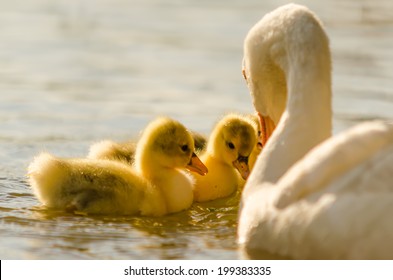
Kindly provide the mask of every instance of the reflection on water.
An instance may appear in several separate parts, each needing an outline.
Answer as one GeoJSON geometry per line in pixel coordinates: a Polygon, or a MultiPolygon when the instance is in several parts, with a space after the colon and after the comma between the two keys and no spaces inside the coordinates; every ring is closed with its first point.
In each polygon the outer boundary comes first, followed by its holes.
{"type": "MultiPolygon", "coordinates": [[[[238,197],[193,206],[190,210],[162,218],[151,218],[73,215],[41,209],[25,181],[26,168],[33,156],[43,150],[66,157],[86,156],[90,143],[107,138],[121,141],[137,138],[140,130],[157,115],[168,115],[181,121],[192,130],[208,133],[218,119],[226,112],[235,111],[247,113],[252,111],[250,98],[240,72],[243,40],[249,28],[267,12],[288,1],[232,0],[224,1],[164,0],[109,0],[83,1],[52,0],[10,1],[0,0],[0,156],[0,258],[5,259],[228,259],[239,258],[236,246],[236,224],[238,197]]],[[[393,118],[393,4],[386,0],[345,1],[296,1],[307,5],[319,15],[326,26],[333,52],[333,103],[335,133],[357,122],[377,118],[393,118]]],[[[265,258],[275,258],[266,254],[265,258]]]]}
{"type": "Polygon", "coordinates": [[[0,208],[2,212],[2,224],[7,226],[8,231],[1,234],[11,241],[5,245],[4,252],[11,258],[37,258],[94,259],[98,258],[109,259],[188,259],[211,258],[236,258],[236,244],[234,238],[236,227],[236,218],[239,196],[237,195],[231,198],[202,204],[196,204],[187,211],[158,218],[154,217],[106,216],[89,216],[69,214],[61,211],[50,210],[35,206],[27,209],[30,213],[20,217],[14,214],[15,209],[0,208]],[[17,245],[21,239],[28,244],[29,251],[19,251],[21,244],[17,245]]]}

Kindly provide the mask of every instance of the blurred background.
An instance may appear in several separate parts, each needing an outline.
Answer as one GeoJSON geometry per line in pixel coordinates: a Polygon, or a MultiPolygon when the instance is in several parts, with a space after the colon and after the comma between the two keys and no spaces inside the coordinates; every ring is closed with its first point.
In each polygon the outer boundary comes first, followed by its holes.
{"type": "MultiPolygon", "coordinates": [[[[218,205],[197,205],[185,213],[160,219],[148,219],[125,217],[82,217],[44,211],[33,196],[25,180],[26,169],[34,155],[44,150],[59,156],[81,157],[86,155],[90,144],[101,139],[125,140],[136,139],[145,125],[157,116],[167,115],[179,120],[191,129],[207,135],[218,119],[228,112],[253,113],[249,94],[241,74],[243,40],[249,30],[264,14],[289,1],[247,0],[79,0],[0,0],[0,258],[5,259],[229,259],[239,258],[236,248],[236,224],[237,204],[230,200],[218,205]]],[[[312,9],[324,23],[329,37],[333,56],[333,90],[334,134],[360,121],[380,118],[393,119],[393,2],[386,0],[334,0],[330,1],[296,1],[312,9]]]]}

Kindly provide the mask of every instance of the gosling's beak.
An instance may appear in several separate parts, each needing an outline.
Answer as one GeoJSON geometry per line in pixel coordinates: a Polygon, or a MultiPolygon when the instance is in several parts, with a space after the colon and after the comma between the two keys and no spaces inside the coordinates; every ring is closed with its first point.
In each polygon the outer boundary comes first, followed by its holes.
{"type": "Polygon", "coordinates": [[[261,126],[261,132],[260,141],[263,148],[266,144],[266,143],[272,134],[275,128],[275,125],[271,118],[267,116],[262,116],[259,112],[258,114],[261,126]]]}
{"type": "Polygon", "coordinates": [[[242,178],[245,180],[247,179],[250,173],[250,171],[248,163],[248,155],[247,157],[239,155],[239,157],[233,162],[233,166],[238,170],[242,178]]]}
{"type": "Polygon", "coordinates": [[[207,167],[206,167],[195,153],[193,153],[190,161],[186,167],[189,171],[195,172],[203,176],[207,174],[208,172],[208,171],[207,167]]]}

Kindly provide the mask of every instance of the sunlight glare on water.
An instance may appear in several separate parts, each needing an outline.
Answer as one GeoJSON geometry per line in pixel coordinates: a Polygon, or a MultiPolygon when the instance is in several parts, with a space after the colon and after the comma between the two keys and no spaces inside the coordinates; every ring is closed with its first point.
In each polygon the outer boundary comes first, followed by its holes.
{"type": "MultiPolygon", "coordinates": [[[[216,121],[227,112],[251,113],[254,109],[241,73],[242,47],[247,31],[266,13],[280,5],[291,1],[250,1],[136,0],[87,0],[81,1],[53,0],[10,1],[0,0],[0,152],[2,161],[0,168],[0,259],[235,259],[240,257],[236,245],[236,224],[239,196],[213,202],[196,204],[186,211],[161,218],[74,215],[42,208],[26,183],[26,168],[36,154],[43,151],[66,157],[84,157],[92,143],[104,139],[119,140],[136,139],[145,125],[157,116],[166,115],[177,119],[193,130],[208,134],[216,121]]],[[[388,0],[372,1],[340,1],[297,1],[312,9],[325,24],[333,54],[333,87],[334,131],[338,132],[360,121],[378,118],[393,119],[393,4],[388,0]]]]}

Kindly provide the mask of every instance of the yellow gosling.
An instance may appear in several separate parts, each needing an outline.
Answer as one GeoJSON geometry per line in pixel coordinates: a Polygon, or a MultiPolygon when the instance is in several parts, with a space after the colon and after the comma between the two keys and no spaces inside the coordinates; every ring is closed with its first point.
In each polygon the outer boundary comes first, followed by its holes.
{"type": "Polygon", "coordinates": [[[135,170],[142,176],[161,188],[167,204],[167,208],[169,213],[181,211],[191,206],[193,199],[193,193],[194,179],[191,174],[181,168],[185,167],[189,170],[197,173],[203,176],[209,171],[196,155],[194,151],[194,141],[190,133],[178,122],[168,119],[159,119],[146,129],[138,143],[138,147],[135,156],[135,170]],[[152,148],[139,149],[140,146],[145,147],[150,147],[152,148]],[[161,129],[154,129],[159,126],[161,129]]]}
{"type": "Polygon", "coordinates": [[[68,159],[58,158],[46,153],[42,153],[35,158],[28,168],[29,181],[34,193],[41,203],[47,207],[82,212],[90,214],[110,214],[159,216],[183,210],[191,206],[193,199],[193,180],[189,174],[181,169],[186,168],[205,175],[207,169],[194,154],[193,139],[183,125],[176,121],[166,118],[159,118],[148,125],[136,149],[136,163],[137,171],[133,170],[130,165],[121,162],[110,160],[82,159],[68,159]]]}
{"type": "Polygon", "coordinates": [[[210,172],[204,177],[195,174],[196,182],[194,189],[194,200],[199,202],[212,200],[228,196],[235,192],[238,188],[243,186],[246,178],[248,177],[250,170],[248,164],[248,159],[256,144],[257,136],[257,130],[254,122],[247,117],[235,114],[229,114],[222,119],[215,127],[209,138],[206,152],[200,156],[210,172]]]}

